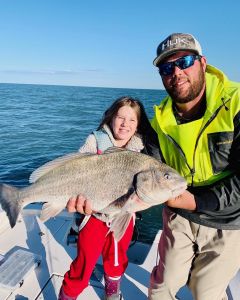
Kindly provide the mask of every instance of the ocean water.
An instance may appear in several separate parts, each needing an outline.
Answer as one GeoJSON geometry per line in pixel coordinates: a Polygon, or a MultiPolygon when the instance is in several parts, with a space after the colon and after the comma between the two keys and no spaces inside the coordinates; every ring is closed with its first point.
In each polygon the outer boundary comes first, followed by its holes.
{"type": "MultiPolygon", "coordinates": [[[[1,149],[0,162],[0,182],[11,184],[20,187],[28,186],[28,179],[32,171],[44,163],[57,157],[72,152],[77,151],[81,144],[83,144],[87,135],[93,131],[97,127],[106,108],[117,98],[126,95],[136,97],[142,101],[145,107],[149,118],[153,117],[153,105],[160,103],[161,99],[165,96],[166,92],[161,90],[128,89],[106,88],[39,85],[9,84],[0,84],[0,145],[1,149]]],[[[139,233],[139,240],[146,242],[151,242],[162,223],[161,214],[161,205],[142,212],[143,221],[137,221],[137,225],[139,233]]]]}

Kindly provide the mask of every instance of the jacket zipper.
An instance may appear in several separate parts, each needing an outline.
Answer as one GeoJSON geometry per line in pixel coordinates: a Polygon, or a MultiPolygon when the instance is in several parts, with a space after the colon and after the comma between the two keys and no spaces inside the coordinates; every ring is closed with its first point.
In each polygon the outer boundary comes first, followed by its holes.
{"type": "Polygon", "coordinates": [[[166,136],[175,146],[178,150],[180,154],[184,160],[186,164],[189,169],[191,174],[192,174],[192,170],[190,166],[187,161],[185,154],[182,149],[179,145],[170,135],[166,134],[166,136]]]}
{"type": "Polygon", "coordinates": [[[204,131],[215,118],[223,106],[227,111],[229,109],[226,107],[226,103],[230,101],[230,97],[226,102],[224,102],[224,98],[222,98],[223,104],[217,109],[206,123],[204,127],[201,130],[196,140],[193,156],[193,168],[191,168],[187,161],[185,154],[182,149],[179,145],[170,135],[166,134],[166,136],[175,146],[178,150],[180,154],[181,155],[190,171],[191,177],[191,187],[193,187],[193,180],[195,173],[195,158],[197,146],[199,141],[200,137],[204,131]]]}
{"type": "Polygon", "coordinates": [[[222,105],[218,107],[218,108],[212,115],[206,123],[204,127],[201,130],[197,138],[195,145],[193,156],[193,171],[191,187],[193,187],[193,179],[195,172],[195,158],[197,146],[199,141],[200,137],[204,131],[209,125],[216,117],[220,110],[224,107],[226,111],[227,110],[228,110],[226,103],[230,101],[230,97],[226,102],[224,102],[224,98],[221,98],[221,99],[223,103],[222,105]]]}

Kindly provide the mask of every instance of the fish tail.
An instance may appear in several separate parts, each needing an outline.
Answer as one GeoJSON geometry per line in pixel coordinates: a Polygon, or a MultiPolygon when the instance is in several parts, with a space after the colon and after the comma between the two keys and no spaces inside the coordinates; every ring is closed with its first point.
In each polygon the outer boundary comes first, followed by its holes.
{"type": "Polygon", "coordinates": [[[15,226],[17,219],[21,209],[21,203],[19,197],[19,189],[15,187],[5,184],[0,184],[0,203],[2,208],[6,213],[9,219],[9,222],[12,228],[15,226]]]}

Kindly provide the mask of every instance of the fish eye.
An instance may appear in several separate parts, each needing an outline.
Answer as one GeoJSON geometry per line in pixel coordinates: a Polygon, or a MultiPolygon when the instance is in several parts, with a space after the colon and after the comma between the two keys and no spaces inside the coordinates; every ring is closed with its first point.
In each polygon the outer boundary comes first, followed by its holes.
{"type": "Polygon", "coordinates": [[[171,179],[171,175],[169,173],[165,173],[164,176],[165,179],[171,179]]]}

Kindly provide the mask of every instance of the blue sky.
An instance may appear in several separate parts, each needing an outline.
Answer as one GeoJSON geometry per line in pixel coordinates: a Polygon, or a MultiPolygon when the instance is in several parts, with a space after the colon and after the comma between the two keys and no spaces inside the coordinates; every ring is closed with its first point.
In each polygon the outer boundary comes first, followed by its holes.
{"type": "Polygon", "coordinates": [[[240,75],[240,0],[181,1],[153,0],[52,0],[0,0],[0,35],[1,39],[0,54],[0,82],[19,83],[54,84],[67,85],[157,89],[162,88],[161,80],[155,68],[152,64],[155,54],[157,45],[172,32],[183,32],[192,33],[199,40],[209,63],[223,70],[232,80],[239,81],[240,75]]]}

